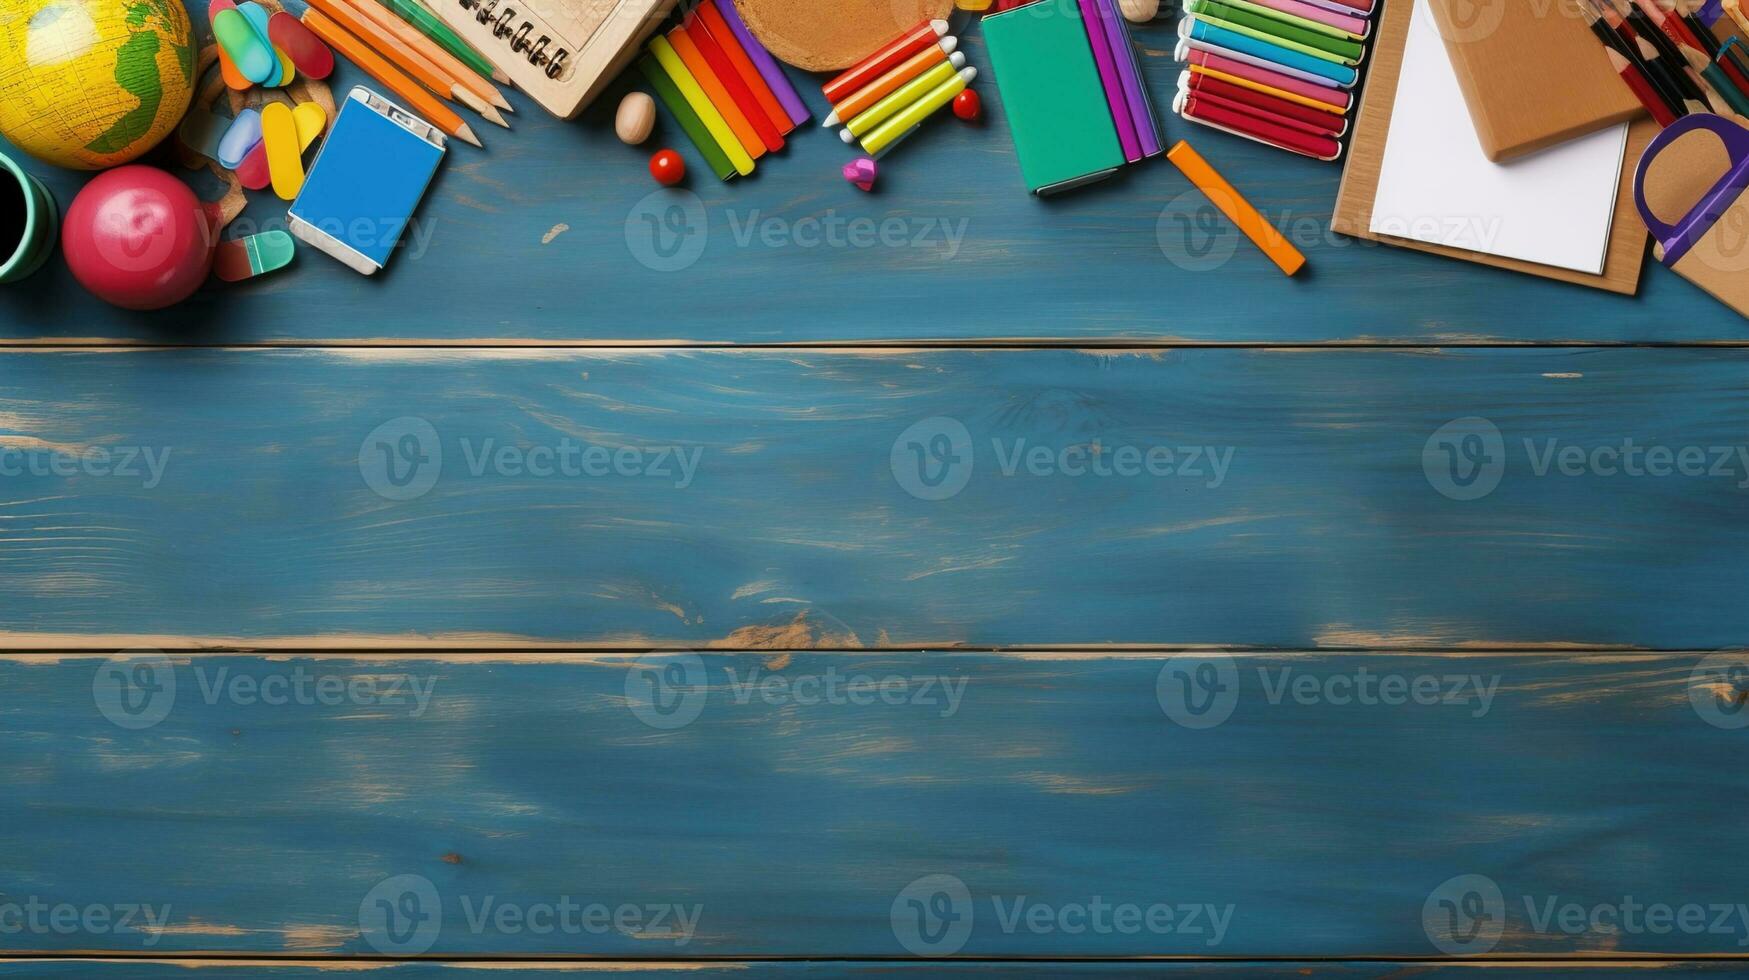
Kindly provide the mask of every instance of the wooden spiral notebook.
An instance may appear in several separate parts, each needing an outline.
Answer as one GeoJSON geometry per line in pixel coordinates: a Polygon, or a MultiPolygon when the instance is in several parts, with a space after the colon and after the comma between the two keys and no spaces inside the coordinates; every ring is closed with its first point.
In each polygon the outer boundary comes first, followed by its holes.
{"type": "Polygon", "coordinates": [[[1383,161],[1414,5],[1412,0],[1386,0],[1378,25],[1367,77],[1332,222],[1332,229],[1340,234],[1629,295],[1637,292],[1649,238],[1633,200],[1631,174],[1635,164],[1658,131],[1656,123],[1645,117],[1632,124],[1628,133],[1626,159],[1602,275],[1597,275],[1375,233],[1370,231],[1383,161]]]}
{"type": "Polygon", "coordinates": [[[434,13],[511,78],[512,82],[553,115],[566,119],[574,118],[633,60],[642,44],[673,8],[676,0],[424,0],[434,13]]]}

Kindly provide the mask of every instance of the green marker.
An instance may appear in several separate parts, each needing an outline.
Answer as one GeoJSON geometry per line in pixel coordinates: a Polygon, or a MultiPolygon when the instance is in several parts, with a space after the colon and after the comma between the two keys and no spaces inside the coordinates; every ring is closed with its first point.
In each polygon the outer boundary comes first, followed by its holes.
{"type": "Polygon", "coordinates": [[[464,40],[439,18],[415,0],[380,0],[385,6],[420,32],[444,48],[483,78],[508,85],[510,79],[499,72],[492,63],[464,40]]]}
{"type": "Polygon", "coordinates": [[[216,278],[226,282],[238,282],[283,269],[291,262],[295,254],[295,242],[286,231],[273,230],[245,238],[221,243],[215,255],[213,271],[216,278]]]}

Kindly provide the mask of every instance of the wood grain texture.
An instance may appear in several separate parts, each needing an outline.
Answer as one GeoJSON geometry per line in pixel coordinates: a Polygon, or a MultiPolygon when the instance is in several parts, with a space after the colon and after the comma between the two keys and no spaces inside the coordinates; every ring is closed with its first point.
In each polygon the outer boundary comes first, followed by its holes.
{"type": "Polygon", "coordinates": [[[0,783],[0,860],[5,903],[167,907],[157,932],[16,930],[4,936],[7,952],[104,950],[167,958],[189,951],[235,954],[629,957],[665,960],[744,955],[909,958],[892,908],[918,878],[950,874],[966,886],[970,924],[956,953],[964,956],[1437,957],[1423,910],[1454,875],[1484,875],[1501,889],[1501,928],[1488,955],[1744,954],[1748,937],[1736,809],[1717,803],[1743,795],[1742,734],[1704,722],[1690,695],[1718,696],[1695,654],[1262,654],[1231,657],[1231,716],[1212,729],[1184,728],[1159,698],[1188,667],[1148,651],[1124,655],[923,653],[330,657],[197,655],[164,662],[150,692],[133,669],[99,658],[14,656],[0,662],[0,783]],[[384,881],[407,874],[430,883],[434,931],[411,945],[382,949],[360,916],[384,881]],[[557,906],[568,896],[576,906],[685,906],[691,933],[653,925],[543,930],[495,911],[557,906]],[[1223,915],[1128,931],[1053,917],[1004,925],[1015,904],[1056,911],[1090,904],[1206,906],[1223,915]],[[1539,919],[1545,909],[1614,907],[1718,905],[1730,913],[1700,929],[1649,931],[1638,916],[1539,919]],[[1367,700],[1362,672],[1379,684],[1440,678],[1432,702],[1367,700]]]}
{"type": "MultiPolygon", "coordinates": [[[[980,82],[988,121],[981,128],[939,118],[884,163],[879,193],[864,196],[837,174],[852,154],[827,132],[801,132],[752,179],[725,184],[694,178],[691,193],[653,193],[645,165],[655,145],[673,145],[687,154],[696,176],[707,171],[666,116],[652,146],[624,147],[611,132],[617,88],[573,125],[553,121],[517,93],[513,132],[482,132],[487,151],[455,146],[404,249],[381,278],[363,279],[308,249],[286,273],[237,288],[207,291],[175,310],[145,316],[108,309],[80,292],[60,260],[27,286],[0,289],[0,336],[11,342],[99,338],[143,343],[293,343],[303,340],[673,341],[748,344],[1016,338],[1204,343],[1749,342],[1745,321],[1664,269],[1651,268],[1638,301],[1327,234],[1341,171],[1174,119],[1165,121],[1171,139],[1188,139],[1309,256],[1310,271],[1290,281],[1232,231],[1170,166],[1156,161],[1105,184],[1047,203],[1026,195],[995,86],[980,82]],[[650,222],[704,233],[652,236],[650,222]],[[658,248],[692,265],[672,273],[658,248]]],[[[1169,106],[1177,75],[1170,19],[1135,28],[1156,104],[1169,106]]],[[[281,227],[285,207],[258,194],[235,233],[281,227]]],[[[36,166],[65,205],[86,177],[36,166]]],[[[817,77],[797,73],[792,80],[824,119],[817,77]]],[[[974,30],[963,39],[971,63],[989,77],[985,48],[974,30]]],[[[333,80],[338,90],[361,79],[348,65],[333,80]]]]}
{"type": "MultiPolygon", "coordinates": [[[[467,961],[364,963],[349,959],[301,963],[237,960],[224,961],[89,959],[47,960],[0,961],[0,978],[99,978],[103,980],[156,980],[167,977],[207,980],[216,976],[260,977],[264,980],[330,980],[337,974],[380,980],[485,980],[574,980],[580,973],[620,975],[657,980],[668,977],[704,980],[757,976],[792,977],[882,977],[895,976],[996,977],[1021,976],[1121,978],[1206,976],[1292,980],[1365,980],[1402,977],[1475,977],[1476,965],[1414,961],[1358,962],[1302,961],[1219,963],[1144,962],[1116,963],[999,961],[926,963],[830,961],[624,962],[519,963],[467,961]]],[[[1742,970],[1738,963],[1685,960],[1632,959],[1559,966],[1557,975],[1565,980],[1632,977],[1731,976],[1742,970]]],[[[1547,975],[1554,969],[1545,961],[1490,961],[1487,976],[1547,975]]]]}
{"type": "Polygon", "coordinates": [[[0,362],[0,440],[9,472],[0,504],[0,640],[13,647],[106,649],[118,644],[565,644],[633,647],[1215,644],[1289,648],[1559,645],[1713,648],[1749,642],[1741,584],[1749,574],[1746,353],[1718,350],[1177,351],[477,352],[405,350],[14,352],[0,362]],[[1436,432],[1468,416],[1492,420],[1503,452],[1498,489],[1477,500],[1450,499],[1431,482],[1462,447],[1436,432]],[[1703,448],[1708,476],[1536,473],[1541,456],[1628,447],[1703,448]],[[105,452],[113,469],[134,449],[129,475],[98,476],[64,460],[105,452]],[[958,474],[963,488],[940,500],[922,479],[958,474]],[[1086,471],[1095,448],[1132,476],[1086,471]],[[961,424],[968,453],[936,440],[961,424]],[[409,496],[385,483],[391,458],[409,496]],[[941,467],[941,450],[970,463],[941,467]]]}

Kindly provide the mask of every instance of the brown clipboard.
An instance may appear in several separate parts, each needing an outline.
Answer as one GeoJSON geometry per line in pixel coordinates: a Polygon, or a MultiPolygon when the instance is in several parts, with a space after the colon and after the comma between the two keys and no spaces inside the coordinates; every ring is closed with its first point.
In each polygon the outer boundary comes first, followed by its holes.
{"type": "Polygon", "coordinates": [[[1370,228],[1390,122],[1394,106],[1414,0],[1386,0],[1376,31],[1369,71],[1332,220],[1332,230],[1341,234],[1627,295],[1636,294],[1649,239],[1631,193],[1634,166],[1658,131],[1657,123],[1646,117],[1630,125],[1622,177],[1603,273],[1599,275],[1373,233],[1370,228]]]}

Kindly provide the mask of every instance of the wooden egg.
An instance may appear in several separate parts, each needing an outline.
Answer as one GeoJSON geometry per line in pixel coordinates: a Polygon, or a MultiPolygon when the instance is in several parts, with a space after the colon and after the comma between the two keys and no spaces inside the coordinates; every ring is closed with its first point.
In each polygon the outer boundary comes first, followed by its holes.
{"type": "Polygon", "coordinates": [[[1158,16],[1160,4],[1159,0],[1118,0],[1120,9],[1124,17],[1132,23],[1146,23],[1152,21],[1158,16]]]}
{"type": "Polygon", "coordinates": [[[634,92],[625,96],[618,108],[615,120],[615,130],[618,137],[627,145],[640,145],[650,137],[656,123],[656,106],[651,96],[641,92],[634,92]]]}

